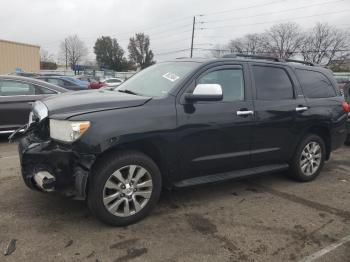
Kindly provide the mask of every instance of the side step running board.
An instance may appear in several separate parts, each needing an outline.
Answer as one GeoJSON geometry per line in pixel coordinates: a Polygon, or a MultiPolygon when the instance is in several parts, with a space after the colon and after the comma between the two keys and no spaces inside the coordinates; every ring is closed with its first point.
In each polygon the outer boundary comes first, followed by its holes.
{"type": "Polygon", "coordinates": [[[228,180],[236,178],[263,173],[267,173],[271,172],[280,171],[288,169],[289,165],[287,164],[275,164],[271,165],[267,165],[259,167],[255,167],[251,168],[228,172],[221,173],[217,174],[209,175],[198,177],[188,179],[180,181],[175,183],[175,187],[184,187],[197,185],[216,182],[228,180]]]}

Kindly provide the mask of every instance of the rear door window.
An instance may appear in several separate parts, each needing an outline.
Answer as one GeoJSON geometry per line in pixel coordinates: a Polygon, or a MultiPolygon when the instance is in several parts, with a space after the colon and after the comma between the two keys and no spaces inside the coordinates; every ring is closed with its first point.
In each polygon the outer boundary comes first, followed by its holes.
{"type": "Polygon", "coordinates": [[[47,81],[48,82],[52,84],[57,85],[63,87],[64,87],[65,84],[63,80],[54,78],[48,78],[47,81]]]}
{"type": "Polygon", "coordinates": [[[0,90],[0,95],[3,96],[11,96],[30,95],[35,95],[35,89],[33,85],[32,84],[15,81],[9,80],[3,80],[1,81],[0,90]]]}
{"type": "Polygon", "coordinates": [[[294,97],[293,85],[285,69],[279,67],[265,66],[261,66],[253,65],[253,72],[257,97],[258,100],[274,100],[293,99],[294,97]]]}
{"type": "Polygon", "coordinates": [[[298,78],[301,84],[303,91],[305,97],[310,98],[322,98],[335,97],[336,93],[331,83],[327,77],[321,73],[319,72],[309,70],[297,69],[296,72],[298,78]]]}

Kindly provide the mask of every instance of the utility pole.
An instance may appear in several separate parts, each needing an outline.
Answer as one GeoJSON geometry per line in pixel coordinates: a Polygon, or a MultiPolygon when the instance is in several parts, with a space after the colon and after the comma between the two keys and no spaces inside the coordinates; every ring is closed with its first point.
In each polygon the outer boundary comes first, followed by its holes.
{"type": "Polygon", "coordinates": [[[195,26],[196,18],[194,15],[193,19],[193,23],[192,36],[191,43],[190,56],[192,59],[193,53],[193,46],[194,38],[195,26]]]}
{"type": "Polygon", "coordinates": [[[68,69],[68,61],[67,46],[67,39],[65,39],[65,56],[66,70],[68,69]]]}

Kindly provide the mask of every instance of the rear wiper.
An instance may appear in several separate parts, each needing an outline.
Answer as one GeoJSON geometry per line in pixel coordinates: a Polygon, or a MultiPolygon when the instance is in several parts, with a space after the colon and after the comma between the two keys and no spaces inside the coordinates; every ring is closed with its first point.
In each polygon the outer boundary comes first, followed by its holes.
{"type": "Polygon", "coordinates": [[[141,95],[133,91],[125,89],[122,89],[117,91],[119,92],[135,95],[141,95]]]}

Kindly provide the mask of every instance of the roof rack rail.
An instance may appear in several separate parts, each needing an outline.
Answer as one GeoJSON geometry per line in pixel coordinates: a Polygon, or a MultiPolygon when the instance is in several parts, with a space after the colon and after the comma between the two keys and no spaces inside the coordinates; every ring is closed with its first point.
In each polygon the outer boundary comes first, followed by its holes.
{"type": "Polygon", "coordinates": [[[256,59],[269,60],[277,62],[284,62],[284,60],[282,60],[276,57],[268,56],[253,55],[241,54],[226,54],[228,55],[223,55],[222,58],[233,58],[240,57],[251,58],[256,59]]]}
{"type": "Polygon", "coordinates": [[[287,62],[299,63],[311,66],[315,66],[315,64],[311,62],[299,60],[289,59],[285,59],[286,63],[287,62]]]}

